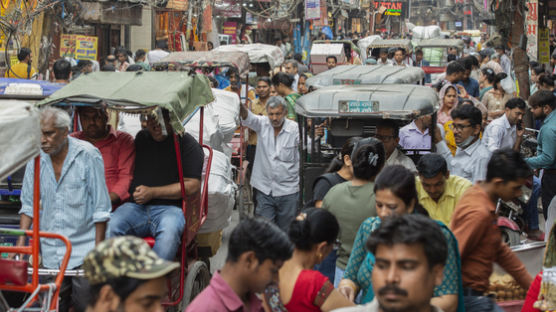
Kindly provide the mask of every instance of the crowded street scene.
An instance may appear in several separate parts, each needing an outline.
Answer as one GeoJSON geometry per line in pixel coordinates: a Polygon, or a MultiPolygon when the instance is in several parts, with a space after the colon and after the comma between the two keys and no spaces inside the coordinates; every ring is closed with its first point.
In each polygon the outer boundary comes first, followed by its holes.
{"type": "Polygon", "coordinates": [[[0,311],[77,312],[253,312],[316,311],[357,312],[556,312],[556,0],[191,0],[97,0],[0,1],[0,311]]]}

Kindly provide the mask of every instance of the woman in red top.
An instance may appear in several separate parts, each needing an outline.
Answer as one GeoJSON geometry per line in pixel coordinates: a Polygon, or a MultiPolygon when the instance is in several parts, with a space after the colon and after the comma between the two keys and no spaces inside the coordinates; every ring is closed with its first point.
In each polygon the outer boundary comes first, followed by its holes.
{"type": "Polygon", "coordinates": [[[291,241],[296,245],[292,258],[285,262],[279,272],[279,292],[280,300],[288,311],[329,311],[339,308],[354,305],[349,300],[338,292],[328,278],[317,271],[313,270],[314,266],[322,261],[332,250],[339,232],[339,225],[335,217],[327,210],[312,208],[304,211],[290,226],[289,234],[291,241]]]}

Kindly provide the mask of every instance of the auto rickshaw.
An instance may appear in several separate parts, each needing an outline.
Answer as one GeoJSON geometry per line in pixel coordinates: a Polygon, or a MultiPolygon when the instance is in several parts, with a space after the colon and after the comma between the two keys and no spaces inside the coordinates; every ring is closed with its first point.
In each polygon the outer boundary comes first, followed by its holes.
{"type": "Polygon", "coordinates": [[[316,89],[334,85],[358,85],[381,84],[421,84],[424,78],[424,73],[422,69],[418,67],[403,67],[387,65],[342,65],[316,75],[307,79],[306,83],[308,87],[312,87],[316,89]]]}
{"type": "MultiPolygon", "coordinates": [[[[463,51],[464,45],[463,40],[457,39],[429,39],[427,40],[422,40],[415,44],[415,49],[420,49],[423,53],[423,59],[429,62],[430,65],[422,67],[426,74],[437,74],[445,72],[448,61],[448,49],[455,48],[457,52],[457,57],[460,57],[463,51]]],[[[433,76],[432,78],[433,82],[435,79],[433,76]]]]}
{"type": "Polygon", "coordinates": [[[334,56],[337,60],[337,65],[350,64],[361,64],[361,56],[359,47],[350,40],[314,40],[311,48],[310,67],[312,73],[317,74],[327,70],[326,58],[329,56],[334,56]]]}
{"type": "Polygon", "coordinates": [[[371,42],[367,47],[367,58],[372,57],[378,60],[380,53],[380,49],[384,48],[388,49],[393,48],[403,48],[406,52],[406,54],[413,52],[413,45],[411,40],[405,39],[381,39],[383,40],[378,39],[371,42]]]}
{"type": "MultiPolygon", "coordinates": [[[[433,89],[424,86],[403,84],[375,84],[371,85],[346,85],[325,87],[309,93],[299,98],[296,103],[296,111],[301,134],[300,143],[300,166],[301,200],[307,202],[311,200],[313,196],[312,190],[314,181],[323,173],[333,158],[337,156],[345,142],[350,138],[355,136],[364,137],[374,136],[376,132],[376,125],[381,120],[387,119],[394,120],[400,127],[406,125],[416,118],[426,115],[432,115],[432,125],[436,125],[436,112],[438,108],[438,98],[433,89]],[[309,119],[328,119],[326,138],[316,137],[314,127],[309,127],[309,119]]],[[[420,154],[424,150],[405,150],[414,154],[409,155],[414,161],[418,160],[420,154]]],[[[426,151],[434,150],[434,140],[431,135],[431,149],[426,151]]],[[[428,132],[434,135],[434,130],[428,132]]]]}
{"type": "Polygon", "coordinates": [[[255,72],[257,76],[269,76],[269,74],[273,69],[282,65],[285,59],[284,54],[280,48],[276,46],[266,44],[256,43],[254,44],[245,44],[225,45],[215,48],[212,52],[243,52],[248,54],[249,60],[251,67],[250,72],[255,72]]]}
{"type": "MultiPolygon", "coordinates": [[[[177,258],[181,265],[179,272],[170,277],[168,283],[169,298],[163,303],[171,311],[183,311],[189,302],[209,284],[210,274],[205,263],[197,260],[197,248],[194,237],[206,218],[207,212],[207,193],[213,150],[202,142],[202,134],[199,142],[207,156],[204,165],[203,187],[198,193],[186,196],[183,178],[182,163],[177,133],[183,132],[182,120],[199,111],[201,115],[200,134],[203,130],[202,124],[203,106],[214,101],[207,78],[202,75],[182,72],[132,72],[126,73],[98,72],[80,77],[37,104],[38,106],[53,105],[63,107],[85,106],[106,107],[117,111],[136,114],[149,113],[159,109],[165,109],[169,111],[174,134],[177,164],[182,196],[182,207],[186,224],[177,258]]],[[[83,270],[65,270],[71,252],[67,251],[67,259],[59,270],[46,270],[38,268],[38,262],[33,261],[33,285],[36,289],[35,276],[42,275],[83,275],[83,270]]],[[[34,236],[32,247],[19,247],[18,251],[33,252],[34,259],[38,259],[38,240],[34,236]]],[[[35,194],[38,194],[39,171],[35,169],[35,194]]],[[[39,229],[38,218],[33,218],[33,229],[39,229]]],[[[39,196],[35,196],[36,214],[39,215],[38,210],[39,196]]],[[[144,238],[152,247],[154,238],[144,238]]],[[[56,300],[48,311],[55,311],[56,300]]],[[[4,285],[0,285],[0,289],[14,289],[4,285]]],[[[11,247],[2,247],[0,251],[6,252],[11,247]]],[[[31,236],[31,230],[24,233],[31,236]]],[[[40,162],[36,157],[35,166],[40,162]]],[[[19,288],[24,291],[29,288],[19,288]]]]}

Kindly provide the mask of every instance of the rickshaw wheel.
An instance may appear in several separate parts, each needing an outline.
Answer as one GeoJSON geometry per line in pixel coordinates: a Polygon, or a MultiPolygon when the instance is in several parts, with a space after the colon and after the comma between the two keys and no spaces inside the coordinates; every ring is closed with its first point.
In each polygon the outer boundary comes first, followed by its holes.
{"type": "Polygon", "coordinates": [[[520,244],[520,235],[518,232],[506,227],[501,227],[501,231],[502,241],[509,245],[510,246],[515,246],[520,244]]]}
{"type": "Polygon", "coordinates": [[[177,306],[173,307],[175,309],[169,309],[169,311],[176,311],[183,312],[189,303],[200,293],[209,285],[211,277],[208,269],[206,264],[202,261],[195,261],[189,270],[186,276],[184,281],[185,285],[184,288],[184,292],[182,300],[177,306]]]}

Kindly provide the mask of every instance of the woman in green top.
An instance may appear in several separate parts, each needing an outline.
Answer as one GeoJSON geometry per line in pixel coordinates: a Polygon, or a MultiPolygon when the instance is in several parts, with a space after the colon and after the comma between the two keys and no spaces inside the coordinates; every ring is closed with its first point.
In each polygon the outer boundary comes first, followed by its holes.
{"type": "Polygon", "coordinates": [[[336,216],[340,225],[340,234],[339,239],[341,244],[338,250],[338,257],[336,262],[335,285],[337,285],[342,278],[353,244],[358,229],[362,222],[369,217],[376,216],[375,200],[373,191],[375,178],[385,164],[385,153],[383,144],[379,140],[372,138],[366,138],[357,142],[350,157],[352,161],[353,175],[353,179],[336,185],[330,189],[324,198],[322,208],[327,210],[336,216]]]}
{"type": "Polygon", "coordinates": [[[495,77],[495,73],[494,72],[491,68],[485,67],[481,69],[481,73],[479,78],[479,82],[481,89],[480,88],[479,100],[482,100],[483,96],[490,90],[493,89],[495,77]]]}
{"type": "Polygon", "coordinates": [[[272,77],[272,84],[275,88],[278,94],[284,98],[288,104],[288,111],[287,118],[296,121],[295,104],[296,101],[301,95],[293,91],[292,86],[295,80],[292,76],[282,72],[280,72],[272,77]]]}

